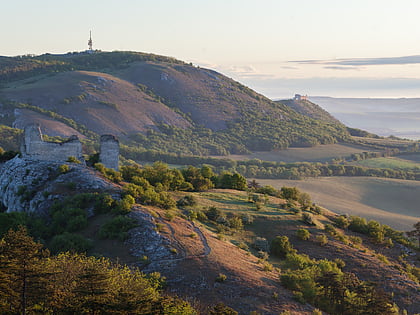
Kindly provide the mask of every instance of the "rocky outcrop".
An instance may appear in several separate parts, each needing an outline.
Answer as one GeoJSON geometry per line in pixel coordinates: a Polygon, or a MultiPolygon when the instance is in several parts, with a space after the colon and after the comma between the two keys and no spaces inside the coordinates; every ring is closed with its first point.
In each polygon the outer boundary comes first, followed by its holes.
{"type": "Polygon", "coordinates": [[[105,192],[116,193],[119,191],[119,187],[98,176],[98,173],[84,166],[78,164],[47,161],[36,161],[19,157],[17,156],[0,167],[0,206],[8,212],[18,211],[43,214],[47,213],[54,200],[59,199],[76,192],[105,192]],[[62,165],[67,165],[67,167],[59,167],[62,165]]]}

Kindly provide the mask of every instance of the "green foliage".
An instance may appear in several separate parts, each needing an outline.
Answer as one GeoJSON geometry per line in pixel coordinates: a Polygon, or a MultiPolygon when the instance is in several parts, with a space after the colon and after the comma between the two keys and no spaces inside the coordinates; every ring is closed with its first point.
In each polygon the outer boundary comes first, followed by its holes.
{"type": "Polygon", "coordinates": [[[306,229],[300,229],[298,230],[297,230],[296,234],[299,239],[304,240],[308,240],[310,237],[310,232],[306,229]]]}
{"type": "Polygon", "coordinates": [[[120,214],[126,214],[130,212],[132,208],[135,203],[135,201],[134,197],[129,194],[127,194],[120,200],[116,201],[116,206],[113,210],[113,213],[120,214]]]}
{"type": "Polygon", "coordinates": [[[177,207],[194,206],[198,203],[197,202],[196,198],[192,195],[185,195],[176,202],[177,207]]]}
{"type": "Polygon", "coordinates": [[[272,254],[277,256],[281,258],[285,258],[287,254],[294,253],[297,251],[293,248],[293,246],[289,241],[288,237],[286,236],[278,236],[273,240],[272,241],[270,247],[270,251],[272,254]]]}
{"type": "Polygon", "coordinates": [[[341,228],[345,229],[349,227],[350,223],[348,219],[345,215],[338,215],[340,216],[336,216],[333,220],[336,226],[340,227],[341,228]]]}
{"type": "Polygon", "coordinates": [[[17,230],[19,226],[26,226],[28,222],[28,216],[26,213],[20,212],[12,212],[8,213],[0,213],[0,237],[2,237],[5,233],[11,229],[13,230],[17,230]]]}
{"type": "Polygon", "coordinates": [[[131,229],[137,226],[137,221],[126,216],[119,215],[109,220],[100,228],[99,233],[99,237],[106,239],[117,239],[122,241],[126,239],[128,235],[127,232],[131,229]]]}
{"type": "MultiPolygon", "coordinates": [[[[54,256],[50,256],[49,252],[42,249],[42,245],[33,241],[23,228],[15,232],[11,230],[0,240],[0,275],[2,280],[0,284],[0,313],[6,314],[171,314],[196,315],[197,313],[188,303],[180,299],[160,295],[162,278],[156,273],[146,276],[136,269],[120,265],[105,258],[96,258],[67,252],[54,256]]],[[[66,239],[63,243],[57,242],[59,246],[76,247],[64,245],[75,241],[67,234],[66,239]]]]}
{"type": "Polygon", "coordinates": [[[319,234],[321,235],[317,235],[316,238],[315,237],[317,243],[322,246],[326,245],[328,243],[328,239],[326,235],[324,234],[319,234]]]}
{"type": "Polygon", "coordinates": [[[365,314],[399,314],[392,305],[390,296],[366,282],[359,280],[354,274],[344,273],[340,269],[342,265],[339,261],[340,266],[335,262],[329,261],[325,259],[321,260],[314,260],[305,255],[295,254],[286,255],[285,267],[288,269],[281,274],[281,283],[288,288],[294,291],[299,301],[304,302],[308,302],[331,314],[338,314],[349,315],[356,314],[360,315],[365,314]]]}
{"type": "Polygon", "coordinates": [[[217,282],[223,282],[227,280],[227,276],[225,274],[221,273],[219,273],[215,280],[217,282]]]}
{"type": "Polygon", "coordinates": [[[81,163],[77,158],[73,156],[69,156],[67,160],[67,162],[72,163],[79,164],[81,163]]]}
{"type": "Polygon", "coordinates": [[[63,164],[58,167],[58,171],[60,174],[64,174],[69,172],[70,170],[70,169],[69,165],[65,164],[63,164]]]}
{"type": "Polygon", "coordinates": [[[81,253],[86,252],[93,247],[93,243],[89,240],[80,235],[67,232],[63,232],[65,233],[54,236],[49,243],[49,247],[53,253],[65,252],[70,251],[75,252],[79,252],[81,253]]]}
{"type": "Polygon", "coordinates": [[[219,303],[209,310],[208,314],[211,315],[237,315],[238,313],[233,309],[227,306],[220,302],[219,303]]]}
{"type": "Polygon", "coordinates": [[[118,183],[122,181],[122,177],[120,172],[116,171],[113,169],[107,168],[101,163],[98,163],[94,164],[95,169],[101,173],[104,177],[113,182],[118,183]]]}

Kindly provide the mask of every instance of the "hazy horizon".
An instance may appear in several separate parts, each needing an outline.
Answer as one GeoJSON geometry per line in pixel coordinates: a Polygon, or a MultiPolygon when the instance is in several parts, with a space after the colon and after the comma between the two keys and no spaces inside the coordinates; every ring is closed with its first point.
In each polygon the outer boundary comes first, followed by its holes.
{"type": "Polygon", "coordinates": [[[123,0],[118,1],[102,0],[59,2],[51,0],[28,1],[6,1],[2,7],[3,16],[0,22],[0,36],[2,40],[0,55],[7,56],[49,53],[62,53],[86,50],[90,30],[93,38],[93,48],[105,51],[124,50],[145,52],[168,56],[218,71],[242,83],[271,98],[292,97],[295,93],[311,95],[325,95],[337,97],[420,97],[420,40],[420,20],[416,17],[420,11],[420,1],[402,0],[397,2],[389,0],[355,0],[344,4],[333,0],[312,1],[308,0],[290,1],[265,0],[198,1],[190,0],[169,1],[123,0]]]}

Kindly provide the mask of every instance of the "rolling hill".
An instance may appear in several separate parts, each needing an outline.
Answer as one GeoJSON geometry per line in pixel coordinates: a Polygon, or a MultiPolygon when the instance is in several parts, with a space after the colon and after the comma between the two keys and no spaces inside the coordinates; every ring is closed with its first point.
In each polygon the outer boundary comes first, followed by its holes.
{"type": "Polygon", "coordinates": [[[333,143],[347,139],[349,135],[345,127],[335,121],[323,121],[300,114],[291,107],[279,102],[274,102],[263,96],[215,71],[201,68],[167,57],[131,52],[98,52],[94,54],[77,53],[62,55],[49,55],[0,58],[0,124],[21,128],[29,122],[37,122],[44,126],[46,134],[66,136],[79,133],[89,138],[105,133],[115,134],[126,144],[136,147],[171,152],[204,155],[208,154],[223,155],[230,153],[244,153],[255,150],[269,150],[285,148],[291,146],[313,146],[319,144],[333,143]]]}

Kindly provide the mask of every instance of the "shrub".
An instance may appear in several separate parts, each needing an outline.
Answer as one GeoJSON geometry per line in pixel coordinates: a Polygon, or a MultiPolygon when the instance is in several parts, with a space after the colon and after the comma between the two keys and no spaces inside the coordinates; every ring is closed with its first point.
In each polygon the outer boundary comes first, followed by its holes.
{"type": "Polygon", "coordinates": [[[191,206],[195,206],[197,203],[196,198],[192,195],[187,195],[179,199],[176,203],[177,207],[191,206]]]}
{"type": "Polygon", "coordinates": [[[58,167],[58,171],[60,174],[64,174],[69,172],[70,170],[70,169],[69,165],[65,164],[63,164],[58,167]]]}
{"type": "Polygon", "coordinates": [[[308,240],[310,237],[310,232],[306,229],[300,229],[298,230],[297,230],[296,234],[299,239],[304,240],[308,240]]]}
{"type": "Polygon", "coordinates": [[[271,253],[282,258],[285,258],[287,254],[291,253],[295,253],[296,251],[293,247],[289,240],[287,236],[277,236],[271,243],[270,249],[271,253]]]}
{"type": "Polygon", "coordinates": [[[322,235],[317,235],[316,237],[316,241],[319,245],[323,246],[327,244],[328,243],[328,239],[326,235],[324,234],[320,234],[322,235]]]}
{"type": "Polygon", "coordinates": [[[228,226],[233,229],[240,230],[238,229],[243,229],[243,223],[241,218],[236,216],[233,217],[228,219],[228,226]]]}
{"type": "Polygon", "coordinates": [[[252,224],[254,220],[254,217],[252,215],[248,214],[245,214],[241,216],[243,224],[248,225],[252,224]]]}
{"type": "Polygon", "coordinates": [[[114,212],[118,214],[126,214],[130,212],[131,210],[131,209],[135,203],[135,199],[130,195],[125,195],[122,199],[116,202],[116,207],[114,208],[114,212]]]}
{"type": "Polygon", "coordinates": [[[254,248],[261,251],[268,252],[269,248],[269,244],[267,240],[267,239],[260,237],[256,237],[256,238],[253,245],[254,245],[254,248]]]}
{"type": "Polygon", "coordinates": [[[268,253],[265,251],[260,250],[260,252],[259,250],[256,256],[257,257],[263,260],[267,260],[269,257],[268,253]]]}
{"type": "Polygon", "coordinates": [[[104,239],[108,238],[109,239],[117,239],[122,240],[126,239],[127,235],[127,231],[137,226],[137,221],[126,216],[119,215],[109,220],[100,228],[99,232],[99,236],[104,239]]]}
{"type": "Polygon", "coordinates": [[[334,221],[335,225],[341,228],[345,229],[349,227],[350,223],[347,217],[343,215],[341,215],[336,217],[335,217],[333,221],[334,221]]]}
{"type": "Polygon", "coordinates": [[[227,276],[225,274],[221,273],[219,273],[215,280],[217,282],[223,282],[227,280],[227,276]]]}
{"type": "Polygon", "coordinates": [[[309,225],[315,225],[315,223],[314,223],[312,214],[305,212],[303,213],[302,214],[302,220],[309,225]]]}
{"type": "Polygon", "coordinates": [[[69,156],[67,160],[67,162],[72,163],[80,164],[81,163],[77,158],[73,156],[69,156]]]}
{"type": "Polygon", "coordinates": [[[221,215],[221,211],[216,208],[217,207],[211,206],[213,207],[208,207],[210,208],[206,211],[206,215],[210,221],[216,221],[221,215]]]}
{"type": "Polygon", "coordinates": [[[65,252],[68,251],[85,252],[89,250],[93,245],[92,241],[89,240],[80,235],[79,235],[66,232],[62,234],[54,236],[51,241],[49,247],[53,253],[65,252]]]}

